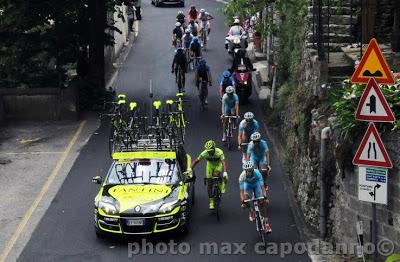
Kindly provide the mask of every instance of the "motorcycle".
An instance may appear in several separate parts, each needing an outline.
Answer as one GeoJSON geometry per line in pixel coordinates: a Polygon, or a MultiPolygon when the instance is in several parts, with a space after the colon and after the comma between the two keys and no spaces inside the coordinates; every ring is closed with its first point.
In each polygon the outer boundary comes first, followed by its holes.
{"type": "Polygon", "coordinates": [[[228,51],[232,56],[234,59],[236,55],[237,55],[239,50],[245,50],[247,47],[247,40],[248,36],[245,34],[241,34],[243,35],[236,35],[228,36],[226,37],[225,46],[228,51]]]}
{"type": "Polygon", "coordinates": [[[251,72],[256,70],[257,69],[253,69],[252,71],[243,64],[239,64],[234,74],[234,76],[236,83],[236,92],[239,98],[240,103],[242,104],[246,103],[249,97],[251,96],[252,92],[252,76],[251,72]]]}

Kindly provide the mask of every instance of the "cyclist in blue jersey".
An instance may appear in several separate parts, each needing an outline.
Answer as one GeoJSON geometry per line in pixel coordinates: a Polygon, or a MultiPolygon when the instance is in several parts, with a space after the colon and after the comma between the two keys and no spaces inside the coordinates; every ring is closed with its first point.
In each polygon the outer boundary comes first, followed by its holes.
{"type": "Polygon", "coordinates": [[[227,70],[228,71],[223,72],[222,79],[221,77],[220,84],[220,89],[219,91],[221,99],[225,93],[225,91],[228,86],[233,86],[235,89],[236,83],[234,79],[234,78],[231,73],[227,70]]]}
{"type": "Polygon", "coordinates": [[[224,142],[226,141],[226,137],[225,130],[226,130],[227,118],[223,117],[224,116],[234,116],[238,117],[239,113],[239,99],[236,93],[234,93],[234,89],[232,86],[228,86],[225,91],[227,91],[226,92],[222,98],[222,106],[223,128],[223,136],[222,141],[224,142]]]}
{"type": "Polygon", "coordinates": [[[246,112],[244,115],[244,119],[240,122],[239,126],[238,139],[238,149],[241,150],[241,147],[242,143],[248,143],[252,134],[259,131],[259,125],[258,121],[254,118],[254,114],[251,112],[246,112]]]}
{"type": "Polygon", "coordinates": [[[261,139],[261,135],[259,132],[255,132],[250,137],[251,141],[248,145],[247,150],[246,160],[250,160],[254,165],[257,168],[261,170],[263,174],[265,179],[271,169],[270,163],[271,165],[270,155],[268,146],[265,140],[261,139]]]}
{"type": "MultiPolygon", "coordinates": [[[[256,198],[264,197],[264,199],[259,201],[260,211],[261,209],[264,217],[265,227],[266,234],[272,232],[271,228],[268,221],[268,213],[267,208],[268,206],[267,193],[262,176],[259,170],[255,169],[253,163],[250,161],[248,161],[243,164],[243,171],[239,177],[240,192],[240,196],[242,203],[242,208],[248,207],[248,204],[243,201],[250,199],[254,196],[256,198]]],[[[254,211],[250,209],[249,217],[250,221],[254,221],[255,217],[254,211]]]]}

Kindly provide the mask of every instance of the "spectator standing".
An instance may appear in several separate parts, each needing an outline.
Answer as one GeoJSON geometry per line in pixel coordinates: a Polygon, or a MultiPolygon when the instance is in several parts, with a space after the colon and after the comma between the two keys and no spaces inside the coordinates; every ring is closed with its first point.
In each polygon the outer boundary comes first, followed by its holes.
{"type": "Polygon", "coordinates": [[[141,14],[141,0],[135,0],[134,3],[134,5],[136,9],[136,18],[137,20],[141,20],[142,19],[141,14]]]}
{"type": "Polygon", "coordinates": [[[131,32],[133,31],[134,15],[135,8],[132,1],[128,1],[126,5],[127,9],[128,25],[129,32],[131,32]]]}

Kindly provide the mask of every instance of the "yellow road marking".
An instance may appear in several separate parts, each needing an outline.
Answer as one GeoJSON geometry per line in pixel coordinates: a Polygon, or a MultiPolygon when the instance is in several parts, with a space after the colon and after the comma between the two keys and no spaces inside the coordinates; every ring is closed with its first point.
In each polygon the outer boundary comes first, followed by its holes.
{"type": "Polygon", "coordinates": [[[32,155],[49,154],[61,154],[65,152],[54,152],[38,151],[33,151],[29,152],[30,151],[26,152],[0,152],[0,155],[32,155]]]}
{"type": "Polygon", "coordinates": [[[43,197],[47,192],[55,178],[57,177],[59,172],[68,156],[72,148],[79,136],[83,128],[86,123],[86,120],[82,121],[74,135],[67,146],[60,159],[40,191],[34,200],[32,204],[28,210],[19,224],[16,231],[15,231],[2,252],[0,256],[0,261],[4,262],[7,257],[12,249],[16,242],[19,238],[28,222],[31,217],[41,201],[43,197]]]}
{"type": "Polygon", "coordinates": [[[135,20],[135,37],[137,37],[139,33],[140,28],[140,24],[138,20],[135,20]]]}

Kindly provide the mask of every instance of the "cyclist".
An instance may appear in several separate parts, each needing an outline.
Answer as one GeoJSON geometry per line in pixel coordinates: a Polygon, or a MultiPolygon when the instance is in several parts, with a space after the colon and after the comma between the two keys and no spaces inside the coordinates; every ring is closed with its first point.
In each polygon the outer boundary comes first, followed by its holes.
{"type": "Polygon", "coordinates": [[[222,141],[225,142],[226,140],[226,134],[225,129],[226,131],[227,120],[228,119],[223,116],[234,116],[238,117],[239,113],[239,99],[236,93],[234,93],[234,89],[232,86],[228,86],[225,91],[226,91],[222,98],[222,103],[221,110],[222,108],[223,128],[223,136],[222,141]]]}
{"type": "Polygon", "coordinates": [[[221,184],[221,193],[225,193],[225,185],[228,179],[227,169],[227,165],[225,159],[224,153],[220,148],[216,148],[215,143],[212,139],[206,142],[204,147],[205,149],[197,158],[197,159],[192,162],[191,168],[194,169],[197,164],[202,160],[207,160],[206,171],[207,185],[209,200],[209,208],[214,210],[214,201],[212,195],[213,180],[211,178],[214,176],[220,177],[223,170],[223,180],[221,184]]]}
{"type": "MultiPolygon", "coordinates": [[[[198,65],[196,65],[195,72],[196,87],[199,88],[201,79],[202,80],[207,81],[209,84],[209,86],[212,86],[212,81],[211,72],[210,68],[205,59],[201,58],[203,59],[200,59],[198,65]]],[[[205,100],[205,104],[208,104],[207,99],[205,100]]]]}
{"type": "Polygon", "coordinates": [[[214,17],[212,15],[205,11],[205,9],[201,9],[199,14],[198,19],[200,22],[200,29],[201,31],[204,26],[204,23],[208,24],[207,25],[207,37],[210,33],[211,29],[210,20],[214,19],[214,17]]]}
{"type": "Polygon", "coordinates": [[[248,143],[250,138],[252,134],[259,131],[259,125],[258,121],[254,118],[254,114],[251,112],[246,112],[244,115],[244,119],[240,122],[239,126],[238,139],[238,147],[240,151],[241,149],[241,144],[244,143],[248,143]]]}
{"type": "Polygon", "coordinates": [[[187,16],[189,21],[192,20],[197,20],[199,15],[199,13],[195,6],[196,5],[191,5],[191,7],[189,11],[187,16]]]}
{"type": "MultiPolygon", "coordinates": [[[[262,176],[259,170],[255,169],[253,163],[250,161],[248,161],[243,164],[243,171],[239,177],[240,193],[240,197],[242,202],[241,206],[246,209],[249,205],[243,201],[249,199],[254,195],[255,199],[256,198],[264,197],[265,199],[258,202],[263,214],[265,226],[265,233],[271,233],[272,231],[268,221],[268,215],[267,206],[268,208],[267,192],[265,188],[262,176]]],[[[250,221],[254,221],[255,217],[254,211],[250,209],[249,217],[250,221]]]]}
{"type": "Polygon", "coordinates": [[[196,20],[191,19],[193,20],[189,20],[189,23],[188,28],[191,32],[193,36],[198,36],[199,28],[198,24],[194,21],[196,20]]]}
{"type": "Polygon", "coordinates": [[[189,49],[193,39],[193,35],[191,33],[189,29],[187,29],[185,30],[185,34],[182,38],[183,46],[185,49],[189,49]]]}
{"type": "Polygon", "coordinates": [[[228,71],[224,71],[222,77],[220,81],[220,86],[219,90],[221,100],[222,98],[225,93],[225,91],[228,86],[232,86],[235,87],[236,85],[236,83],[231,73],[227,70],[228,71]]]}
{"type": "Polygon", "coordinates": [[[181,47],[177,49],[173,59],[171,73],[175,73],[176,81],[178,78],[178,67],[180,67],[183,72],[182,76],[183,78],[183,88],[184,90],[185,82],[185,73],[187,73],[188,69],[187,70],[187,65],[186,61],[187,61],[186,55],[183,48],[181,48],[181,47]]]}
{"type": "MultiPolygon", "coordinates": [[[[199,42],[199,39],[197,37],[193,36],[192,42],[190,43],[190,47],[189,47],[193,58],[198,58],[202,56],[202,52],[201,45],[199,42]]],[[[196,64],[195,66],[197,66],[196,64]]]]}
{"type": "Polygon", "coordinates": [[[178,15],[176,17],[176,21],[181,23],[182,27],[185,27],[185,16],[183,12],[184,11],[178,11],[178,15]]]}
{"type": "Polygon", "coordinates": [[[246,160],[250,160],[256,167],[262,171],[264,178],[265,179],[271,169],[271,161],[270,157],[269,148],[266,141],[262,139],[261,138],[261,134],[258,132],[254,132],[250,137],[251,141],[248,145],[247,150],[246,160]]]}
{"type": "Polygon", "coordinates": [[[173,34],[172,41],[174,47],[177,47],[177,39],[182,39],[182,37],[184,33],[182,26],[181,28],[181,24],[180,22],[176,22],[175,27],[173,30],[173,34]]]}

